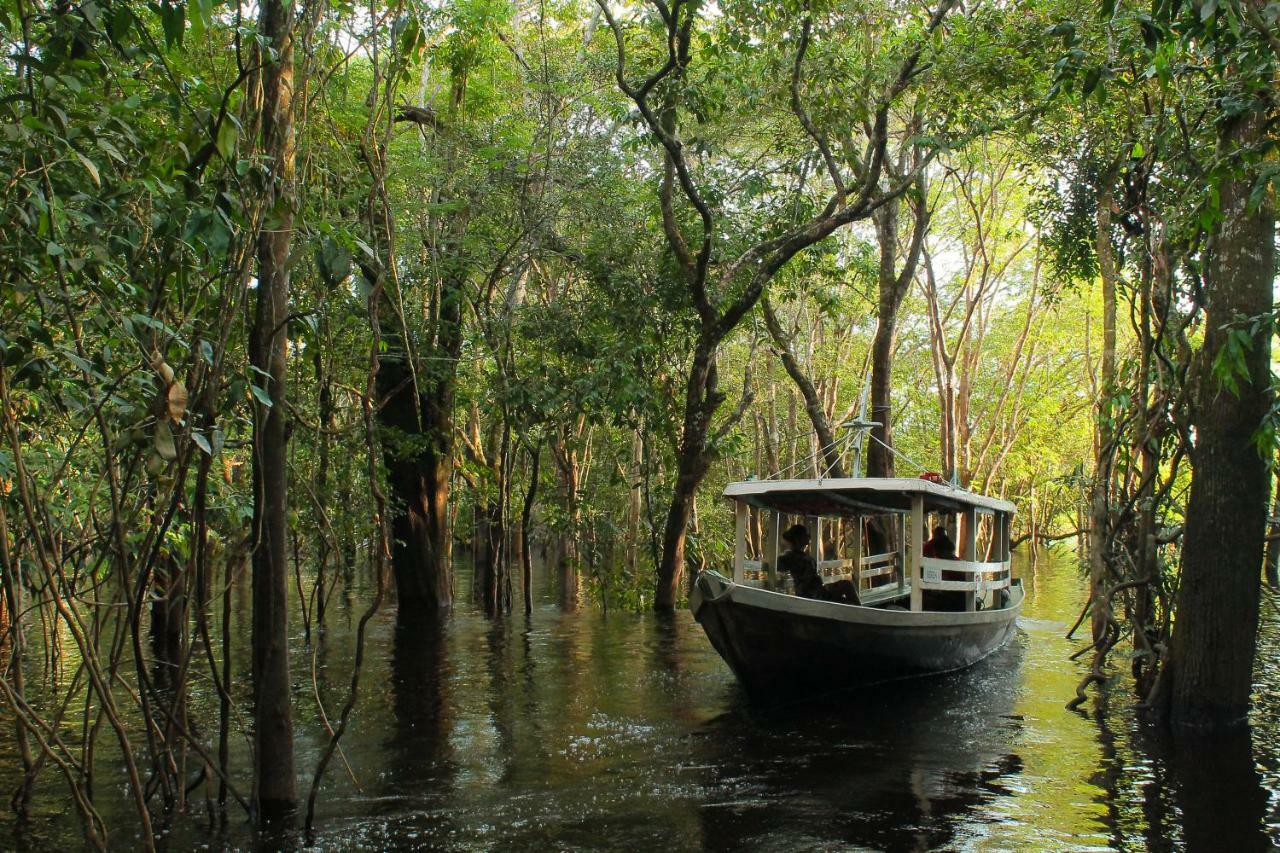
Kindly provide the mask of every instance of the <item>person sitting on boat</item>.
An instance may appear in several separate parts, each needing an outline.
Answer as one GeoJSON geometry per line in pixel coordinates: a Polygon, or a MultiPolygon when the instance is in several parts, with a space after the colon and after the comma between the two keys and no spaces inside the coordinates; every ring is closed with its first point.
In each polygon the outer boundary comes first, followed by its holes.
{"type": "Polygon", "coordinates": [[[801,597],[821,600],[854,603],[858,602],[856,590],[850,580],[842,580],[824,585],[818,572],[814,558],[806,553],[811,538],[804,524],[795,524],[780,535],[792,548],[778,556],[777,567],[789,573],[793,579],[795,594],[801,597]]]}
{"type": "Polygon", "coordinates": [[[934,527],[932,538],[923,544],[922,551],[922,556],[926,557],[952,560],[956,559],[956,547],[943,526],[934,527]]]}

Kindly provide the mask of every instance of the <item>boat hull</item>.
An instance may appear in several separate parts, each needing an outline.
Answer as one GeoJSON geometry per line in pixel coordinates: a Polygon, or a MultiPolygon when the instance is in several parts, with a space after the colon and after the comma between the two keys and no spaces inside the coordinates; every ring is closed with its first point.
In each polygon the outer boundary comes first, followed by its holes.
{"type": "Polygon", "coordinates": [[[796,691],[822,692],[953,671],[972,665],[1003,645],[1013,632],[1023,595],[1020,583],[1010,588],[1010,601],[1004,608],[971,612],[911,612],[812,600],[736,584],[714,571],[699,574],[691,602],[694,615],[715,648],[755,700],[776,701],[793,697],[796,691]]]}

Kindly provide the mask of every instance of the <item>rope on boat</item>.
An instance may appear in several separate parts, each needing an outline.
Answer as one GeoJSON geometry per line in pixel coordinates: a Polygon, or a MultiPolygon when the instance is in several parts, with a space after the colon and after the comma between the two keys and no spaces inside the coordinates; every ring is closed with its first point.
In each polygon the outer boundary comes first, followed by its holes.
{"type": "MultiPolygon", "coordinates": [[[[869,437],[874,441],[887,449],[892,455],[905,461],[916,467],[919,471],[924,472],[929,470],[927,467],[917,462],[891,446],[884,442],[872,433],[869,433],[869,437]]],[[[954,488],[958,488],[958,484],[953,477],[952,481],[948,483],[954,488]]]]}
{"type": "MultiPolygon", "coordinates": [[[[776,477],[780,478],[784,475],[804,465],[818,460],[827,450],[838,447],[841,442],[846,442],[850,440],[850,436],[842,435],[830,443],[819,448],[808,455],[797,459],[793,464],[771,475],[768,479],[776,477]]],[[[821,476],[824,476],[830,472],[832,466],[828,466],[821,476]]],[[[804,430],[805,434],[811,430],[804,430]]],[[[803,434],[799,432],[795,436],[803,434]]]]}

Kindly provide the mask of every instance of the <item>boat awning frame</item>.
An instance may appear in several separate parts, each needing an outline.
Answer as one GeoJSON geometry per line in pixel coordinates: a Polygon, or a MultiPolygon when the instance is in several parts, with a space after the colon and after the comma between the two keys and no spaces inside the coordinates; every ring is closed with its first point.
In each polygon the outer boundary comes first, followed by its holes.
{"type": "Polygon", "coordinates": [[[841,516],[910,512],[913,498],[923,498],[925,511],[958,512],[974,509],[1013,515],[1017,508],[1011,502],[976,494],[953,486],[916,478],[826,478],[822,479],[754,480],[730,483],[724,490],[724,497],[744,502],[754,507],[798,515],[841,516]]]}

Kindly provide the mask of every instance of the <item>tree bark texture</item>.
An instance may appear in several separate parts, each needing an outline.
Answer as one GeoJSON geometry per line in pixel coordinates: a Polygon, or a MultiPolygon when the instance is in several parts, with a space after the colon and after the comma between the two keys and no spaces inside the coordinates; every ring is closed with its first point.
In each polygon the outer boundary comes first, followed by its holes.
{"type": "Polygon", "coordinates": [[[381,404],[378,411],[380,424],[392,432],[383,443],[389,485],[397,503],[392,518],[392,563],[401,615],[419,617],[449,609],[452,603],[452,576],[449,545],[448,506],[452,450],[452,387],[437,390],[434,399],[418,392],[406,351],[385,354],[378,363],[377,386],[381,404]]]}
{"type": "Polygon", "coordinates": [[[258,820],[269,821],[284,818],[296,808],[297,794],[294,767],[287,610],[287,327],[290,274],[288,264],[296,204],[293,191],[295,145],[292,115],[294,14],[292,5],[281,0],[266,0],[261,7],[260,32],[268,40],[275,59],[267,59],[262,72],[263,111],[262,116],[263,151],[271,176],[267,189],[267,220],[259,236],[257,303],[250,344],[250,362],[260,371],[254,382],[266,381],[271,406],[255,401],[253,442],[254,536],[252,559],[252,668],[254,692],[254,805],[258,820]]]}
{"type": "Polygon", "coordinates": [[[657,611],[674,610],[679,597],[680,583],[684,565],[688,523],[692,515],[694,495],[710,464],[706,451],[707,437],[711,418],[720,402],[714,358],[714,344],[702,337],[696,346],[686,388],[685,420],[677,458],[677,475],[664,527],[662,557],[659,564],[654,606],[657,611]]]}
{"type": "Polygon", "coordinates": [[[1106,630],[1108,613],[1104,603],[1107,571],[1106,552],[1111,542],[1109,500],[1113,458],[1112,397],[1115,391],[1116,353],[1116,333],[1115,266],[1111,246],[1111,196],[1108,179],[1103,182],[1104,190],[1099,194],[1096,221],[1095,247],[1103,293],[1103,345],[1101,357],[1097,429],[1097,453],[1090,501],[1091,527],[1089,564],[1092,640],[1099,644],[1106,630]]]}
{"type": "MultiPolygon", "coordinates": [[[[1275,221],[1269,200],[1250,213],[1251,170],[1237,164],[1237,172],[1220,183],[1221,224],[1207,262],[1205,340],[1198,365],[1192,418],[1196,439],[1190,455],[1193,470],[1184,540],[1182,581],[1178,593],[1171,654],[1170,721],[1179,729],[1206,731],[1244,723],[1249,701],[1259,612],[1260,577],[1270,478],[1253,438],[1270,409],[1270,327],[1263,323],[1242,355],[1248,376],[1236,376],[1238,394],[1224,386],[1212,369],[1216,358],[1230,343],[1230,336],[1249,329],[1248,320],[1271,311],[1275,262],[1275,221]]],[[[1266,134],[1264,115],[1257,110],[1235,120],[1219,133],[1222,144],[1229,156],[1261,144],[1266,134]]]]}
{"type": "Polygon", "coordinates": [[[892,425],[892,379],[894,348],[898,311],[914,277],[922,250],[924,235],[928,225],[928,212],[925,207],[926,189],[922,178],[917,182],[920,199],[914,213],[913,235],[901,270],[897,269],[899,230],[899,202],[891,202],[880,207],[872,215],[879,247],[877,326],[872,345],[872,372],[870,394],[870,419],[882,424],[871,431],[872,440],[867,449],[867,477],[894,477],[892,425]]]}

